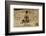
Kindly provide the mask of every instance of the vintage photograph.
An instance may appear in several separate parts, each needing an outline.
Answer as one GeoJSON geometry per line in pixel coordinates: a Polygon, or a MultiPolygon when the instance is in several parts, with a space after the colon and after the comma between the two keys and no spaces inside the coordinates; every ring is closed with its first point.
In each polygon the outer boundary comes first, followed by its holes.
{"type": "Polygon", "coordinates": [[[14,8],[14,27],[32,27],[39,26],[39,9],[18,9],[14,8]]]}

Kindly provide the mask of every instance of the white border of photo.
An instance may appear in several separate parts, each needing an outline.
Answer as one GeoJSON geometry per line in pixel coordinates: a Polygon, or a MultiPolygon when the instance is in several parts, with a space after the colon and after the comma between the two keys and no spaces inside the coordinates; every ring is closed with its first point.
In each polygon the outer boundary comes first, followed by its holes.
{"type": "Polygon", "coordinates": [[[43,26],[42,25],[42,6],[38,6],[34,5],[35,6],[30,5],[26,6],[27,5],[10,5],[10,32],[19,32],[30,31],[39,31],[40,30],[41,31],[43,26]],[[39,26],[35,27],[14,27],[14,19],[13,21],[14,17],[13,18],[14,14],[14,8],[21,8],[32,9],[39,9],[39,26]]]}

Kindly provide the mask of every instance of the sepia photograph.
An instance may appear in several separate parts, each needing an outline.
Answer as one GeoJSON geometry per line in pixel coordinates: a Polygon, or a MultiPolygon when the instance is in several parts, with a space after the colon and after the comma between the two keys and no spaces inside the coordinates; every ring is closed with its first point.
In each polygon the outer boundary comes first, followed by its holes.
{"type": "Polygon", "coordinates": [[[14,27],[32,27],[39,26],[39,9],[14,9],[14,27]]]}

